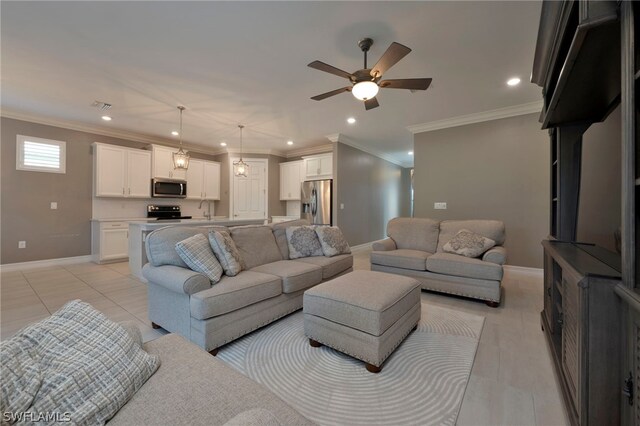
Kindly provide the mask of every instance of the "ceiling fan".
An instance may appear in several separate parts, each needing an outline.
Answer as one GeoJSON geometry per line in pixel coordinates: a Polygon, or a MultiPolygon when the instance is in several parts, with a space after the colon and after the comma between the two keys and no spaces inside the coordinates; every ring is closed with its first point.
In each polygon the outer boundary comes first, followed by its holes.
{"type": "Polygon", "coordinates": [[[425,90],[430,86],[432,78],[399,79],[381,80],[384,73],[408,54],[412,50],[401,44],[393,42],[378,61],[372,68],[367,68],[367,53],[373,43],[372,38],[364,38],[357,43],[364,54],[364,68],[351,73],[342,70],[317,60],[308,64],[309,67],[336,75],[350,80],[351,85],[315,96],[310,98],[319,101],[344,92],[350,92],[358,99],[364,101],[365,109],[369,110],[379,106],[376,96],[379,88],[406,89],[413,91],[418,90],[425,90]]]}

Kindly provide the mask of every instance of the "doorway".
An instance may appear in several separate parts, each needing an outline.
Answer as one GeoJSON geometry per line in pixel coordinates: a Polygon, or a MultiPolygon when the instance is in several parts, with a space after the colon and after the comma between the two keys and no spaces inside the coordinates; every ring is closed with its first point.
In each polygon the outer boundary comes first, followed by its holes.
{"type": "Polygon", "coordinates": [[[231,177],[231,183],[230,210],[233,216],[232,219],[267,219],[268,195],[267,191],[268,185],[268,159],[255,159],[247,158],[243,159],[249,166],[248,177],[241,177],[235,176],[232,163],[239,160],[236,158],[231,158],[231,165],[230,169],[231,177]]]}

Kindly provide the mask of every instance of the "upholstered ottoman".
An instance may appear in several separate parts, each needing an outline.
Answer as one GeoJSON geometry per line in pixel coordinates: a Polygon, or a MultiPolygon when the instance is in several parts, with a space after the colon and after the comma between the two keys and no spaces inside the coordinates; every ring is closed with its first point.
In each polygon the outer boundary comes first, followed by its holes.
{"type": "Polygon", "coordinates": [[[385,360],[400,344],[409,333],[416,328],[421,312],[420,283],[413,278],[372,271],[355,271],[313,287],[304,293],[303,305],[305,334],[309,339],[311,346],[317,347],[323,344],[365,362],[368,371],[376,373],[380,371],[385,360]]]}

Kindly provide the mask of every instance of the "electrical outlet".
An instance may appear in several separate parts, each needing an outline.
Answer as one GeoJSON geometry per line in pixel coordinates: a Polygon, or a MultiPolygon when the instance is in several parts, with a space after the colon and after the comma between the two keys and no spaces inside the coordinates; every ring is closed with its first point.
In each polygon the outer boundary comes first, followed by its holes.
{"type": "Polygon", "coordinates": [[[340,209],[343,210],[344,208],[344,204],[342,203],[340,203],[340,209]]]}
{"type": "Polygon", "coordinates": [[[435,202],[434,205],[434,209],[447,209],[447,203],[445,202],[435,202]]]}
{"type": "Polygon", "coordinates": [[[19,249],[23,249],[26,248],[26,241],[19,241],[18,243],[18,247],[19,249]]]}
{"type": "Polygon", "coordinates": [[[50,205],[50,209],[55,210],[57,210],[58,206],[57,202],[51,202],[50,205]]]}

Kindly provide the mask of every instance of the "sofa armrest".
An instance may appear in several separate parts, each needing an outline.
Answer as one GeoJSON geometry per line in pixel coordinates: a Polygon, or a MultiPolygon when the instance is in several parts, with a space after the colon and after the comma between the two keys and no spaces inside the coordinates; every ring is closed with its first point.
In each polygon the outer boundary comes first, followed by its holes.
{"type": "Polygon", "coordinates": [[[483,254],[482,260],[500,265],[504,265],[506,261],[507,257],[507,253],[506,249],[502,246],[495,246],[483,254]]]}
{"type": "Polygon", "coordinates": [[[211,283],[208,277],[200,273],[182,267],[170,265],[156,266],[147,263],[143,268],[142,273],[145,278],[154,284],[159,285],[177,293],[184,293],[190,295],[201,291],[211,287],[211,283]]]}
{"type": "Polygon", "coordinates": [[[398,249],[394,240],[390,238],[385,238],[385,239],[377,241],[375,241],[372,245],[373,252],[374,251],[390,251],[398,249]]]}

